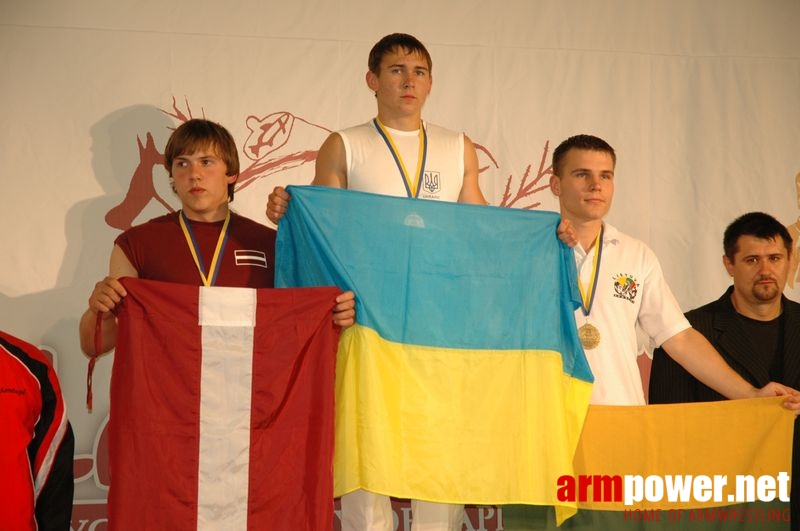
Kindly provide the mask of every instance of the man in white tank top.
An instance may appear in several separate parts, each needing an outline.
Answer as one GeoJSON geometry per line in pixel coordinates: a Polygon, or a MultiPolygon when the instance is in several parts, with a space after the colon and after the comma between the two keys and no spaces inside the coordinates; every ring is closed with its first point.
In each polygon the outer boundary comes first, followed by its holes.
{"type": "MultiPolygon", "coordinates": [[[[369,55],[366,83],[376,96],[377,116],[369,122],[331,134],[320,147],[317,157],[313,185],[331,186],[387,195],[478,204],[487,204],[478,184],[478,161],[474,146],[466,135],[423,122],[421,112],[432,86],[432,64],[430,55],[423,44],[412,36],[404,34],[390,34],[376,43],[369,55]]],[[[390,531],[394,529],[390,497],[359,490],[341,497],[342,531],[390,531]]],[[[412,531],[461,531],[463,524],[463,506],[412,500],[412,531]]],[[[282,187],[276,187],[269,197],[266,214],[276,224],[284,214],[290,197],[282,187]]]]}
{"type": "MultiPolygon", "coordinates": [[[[321,146],[318,153],[313,184],[391,195],[455,201],[477,204],[487,203],[478,185],[478,164],[475,148],[467,136],[422,121],[421,112],[432,86],[431,63],[430,56],[423,44],[410,35],[392,34],[380,40],[370,53],[366,83],[375,95],[378,109],[377,116],[365,124],[332,133],[321,146]]],[[[267,217],[276,223],[282,216],[290,198],[282,187],[276,187],[268,200],[267,217]]]]}

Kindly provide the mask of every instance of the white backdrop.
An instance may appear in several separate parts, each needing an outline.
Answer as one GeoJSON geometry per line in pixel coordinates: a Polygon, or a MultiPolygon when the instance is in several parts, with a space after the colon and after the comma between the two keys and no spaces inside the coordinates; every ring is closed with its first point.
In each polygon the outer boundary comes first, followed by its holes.
{"type": "MultiPolygon", "coordinates": [[[[90,459],[106,411],[111,357],[101,360],[95,378],[95,411],[89,415],[84,406],[86,362],[78,347],[77,324],[94,283],[105,275],[112,241],[126,222],[140,222],[166,211],[156,198],[177,204],[157,163],[171,128],[186,116],[204,116],[226,125],[242,148],[242,165],[253,181],[237,193],[233,208],[262,222],[266,194],[277,183],[310,181],[313,171],[313,153],[330,130],[368,120],[375,112],[373,97],[365,86],[366,58],[371,45],[384,34],[400,31],[414,34],[427,44],[433,56],[433,91],[423,115],[430,121],[464,131],[481,147],[482,186],[492,203],[555,210],[556,203],[545,186],[551,150],[568,135],[585,132],[605,137],[618,151],[616,198],[609,221],[652,245],[679,300],[686,310],[718,297],[729,283],[721,264],[721,234],[728,222],[743,212],[764,209],[788,225],[797,221],[800,208],[795,180],[800,168],[800,3],[795,0],[590,0],[417,1],[197,1],[3,0],[0,6],[0,156],[5,169],[0,217],[4,255],[0,263],[0,328],[54,350],[77,439],[77,452],[90,459]],[[261,126],[272,123],[285,143],[270,148],[257,141],[261,126]],[[526,198],[515,197],[521,182],[538,190],[526,198]],[[512,198],[502,201],[507,181],[512,198]]],[[[105,498],[89,473],[77,487],[76,499],[105,498]]],[[[786,292],[800,300],[800,286],[786,292]]]]}

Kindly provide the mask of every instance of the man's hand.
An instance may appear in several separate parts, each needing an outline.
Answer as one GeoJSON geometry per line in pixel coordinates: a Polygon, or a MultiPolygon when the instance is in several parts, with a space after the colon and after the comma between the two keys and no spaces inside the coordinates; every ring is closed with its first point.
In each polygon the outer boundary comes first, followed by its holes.
{"type": "Polygon", "coordinates": [[[766,385],[756,391],[756,396],[761,397],[786,396],[787,398],[783,403],[784,407],[795,412],[796,415],[800,415],[800,392],[792,388],[782,384],[774,382],[770,382],[766,385]]]}
{"type": "Polygon", "coordinates": [[[95,313],[101,313],[112,312],[121,301],[127,294],[126,290],[117,279],[109,276],[97,283],[89,299],[89,309],[95,313]]]}
{"type": "Polygon", "coordinates": [[[577,233],[570,220],[567,220],[562,218],[562,219],[557,228],[557,236],[563,243],[571,248],[575,246],[578,242],[577,233]]]}
{"type": "Polygon", "coordinates": [[[283,187],[277,186],[268,197],[268,201],[266,209],[266,215],[269,220],[276,224],[278,223],[285,213],[290,199],[290,195],[283,187]]]}
{"type": "Polygon", "coordinates": [[[96,357],[114,348],[116,343],[117,325],[114,310],[127,294],[125,289],[116,277],[108,276],[95,285],[88,302],[89,306],[80,319],[79,330],[81,349],[88,357],[96,357]],[[96,328],[98,314],[102,320],[100,344],[96,345],[96,328]]]}
{"type": "Polygon", "coordinates": [[[353,325],[355,322],[355,297],[353,291],[347,291],[336,297],[336,304],[333,310],[333,318],[334,324],[344,328],[353,325]]]}

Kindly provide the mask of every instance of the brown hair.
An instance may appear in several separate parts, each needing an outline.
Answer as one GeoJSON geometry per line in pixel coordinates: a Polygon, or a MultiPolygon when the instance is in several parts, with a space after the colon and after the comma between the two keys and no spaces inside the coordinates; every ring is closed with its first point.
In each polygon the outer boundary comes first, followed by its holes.
{"type": "Polygon", "coordinates": [[[616,155],[614,149],[604,140],[595,136],[584,134],[573,136],[565,140],[554,150],[552,160],[552,171],[554,175],[561,177],[560,173],[562,169],[561,167],[564,157],[570,149],[596,151],[608,153],[611,157],[614,165],[616,164],[616,155]]]}
{"type": "Polygon", "coordinates": [[[375,44],[369,53],[368,62],[368,67],[371,72],[378,76],[381,62],[384,56],[400,47],[406,54],[417,53],[423,57],[427,62],[429,71],[432,72],[432,62],[430,54],[424,45],[416,38],[410,35],[402,33],[393,33],[384,37],[375,44]]]}
{"type": "MultiPolygon", "coordinates": [[[[164,165],[171,179],[172,177],[171,167],[175,158],[184,155],[190,155],[198,150],[205,149],[213,152],[222,159],[226,166],[226,175],[231,176],[239,174],[239,163],[238,152],[232,135],[222,126],[217,123],[203,119],[190,119],[182,124],[173,132],[168,141],[164,152],[165,160],[164,165]]],[[[228,188],[228,198],[229,202],[233,201],[235,183],[229,183],[228,188]]]]}

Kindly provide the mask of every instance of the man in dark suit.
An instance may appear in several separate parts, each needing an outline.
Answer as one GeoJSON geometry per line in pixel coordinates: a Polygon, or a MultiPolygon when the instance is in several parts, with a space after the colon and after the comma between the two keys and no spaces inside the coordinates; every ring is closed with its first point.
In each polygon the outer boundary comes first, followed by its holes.
{"type": "MultiPolygon", "coordinates": [[[[788,275],[792,248],[792,238],[784,226],[773,217],[759,212],[751,212],[738,218],[727,227],[723,240],[724,254],[723,263],[734,283],[719,299],[685,314],[691,325],[706,337],[735,371],[757,388],[772,380],[796,388],[800,388],[800,304],[788,300],[782,293],[788,275]]],[[[723,396],[701,383],[670,358],[663,350],[657,349],[654,354],[649,389],[650,403],[670,403],[724,400],[723,396]]],[[[799,479],[792,482],[791,502],[792,530],[800,530],[800,439],[796,420],[793,453],[792,476],[799,479]]]]}

